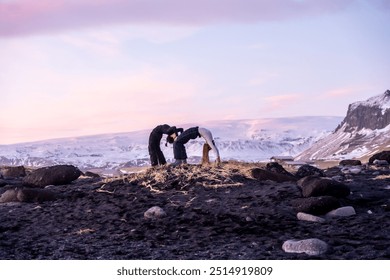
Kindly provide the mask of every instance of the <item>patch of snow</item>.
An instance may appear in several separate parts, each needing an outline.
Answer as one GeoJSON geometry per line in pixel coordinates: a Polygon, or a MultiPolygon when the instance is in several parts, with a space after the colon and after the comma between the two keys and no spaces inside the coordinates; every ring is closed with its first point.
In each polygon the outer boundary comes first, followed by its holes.
{"type": "MultiPolygon", "coordinates": [[[[294,118],[284,118],[249,120],[216,121],[193,124],[175,125],[185,129],[195,126],[202,126],[208,128],[212,133],[223,160],[256,161],[267,161],[272,156],[278,155],[295,156],[308,148],[322,137],[330,134],[341,120],[341,117],[296,117],[294,118]]],[[[39,167],[57,164],[72,164],[84,169],[101,168],[108,170],[134,166],[149,166],[148,140],[151,129],[133,132],[57,139],[36,142],[7,145],[0,145],[0,165],[22,165],[39,167]]],[[[186,150],[190,162],[200,162],[204,141],[201,137],[186,143],[186,150]]],[[[161,142],[161,148],[168,162],[173,162],[173,154],[172,145],[165,146],[165,136],[161,142]]],[[[210,150],[210,159],[215,160],[214,153],[210,150]]]]}

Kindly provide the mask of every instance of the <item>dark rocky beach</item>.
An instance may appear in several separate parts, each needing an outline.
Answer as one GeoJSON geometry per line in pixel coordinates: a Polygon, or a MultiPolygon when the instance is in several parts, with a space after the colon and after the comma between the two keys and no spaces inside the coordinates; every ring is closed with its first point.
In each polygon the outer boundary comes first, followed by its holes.
{"type": "Polygon", "coordinates": [[[390,259],[390,171],[388,166],[364,165],[340,166],[314,171],[310,169],[309,174],[287,171],[279,166],[252,163],[224,162],[220,167],[193,165],[175,167],[167,166],[147,169],[142,172],[111,178],[101,178],[89,173],[65,172],[58,183],[42,182],[44,175],[30,178],[34,171],[18,174],[3,174],[0,183],[0,259],[7,260],[40,259],[49,260],[166,259],[170,260],[193,259],[268,259],[273,260],[288,259],[301,260],[305,259],[352,260],[390,259]],[[319,252],[290,252],[284,248],[287,240],[319,239],[327,246],[319,252]],[[315,177],[326,178],[314,191],[308,191],[303,178],[314,173],[315,177]],[[354,213],[331,216],[327,213],[337,208],[350,206],[354,213]],[[298,219],[297,212],[304,212],[322,220],[316,222],[298,219]]]}

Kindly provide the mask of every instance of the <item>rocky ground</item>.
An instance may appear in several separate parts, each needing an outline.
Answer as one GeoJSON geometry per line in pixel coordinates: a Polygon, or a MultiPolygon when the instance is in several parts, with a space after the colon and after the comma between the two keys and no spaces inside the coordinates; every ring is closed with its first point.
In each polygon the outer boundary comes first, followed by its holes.
{"type": "Polygon", "coordinates": [[[197,165],[151,168],[139,173],[115,178],[102,178],[82,175],[70,183],[31,188],[25,177],[3,177],[0,182],[0,259],[173,259],[390,259],[390,172],[388,167],[362,166],[347,168],[334,167],[324,170],[322,175],[349,188],[350,192],[347,196],[335,194],[337,205],[324,210],[323,204],[306,207],[302,200],[316,199],[323,196],[304,197],[302,176],[286,173],[257,164],[225,162],[219,167],[204,167],[197,165]],[[307,240],[320,239],[327,246],[320,251],[290,252],[285,245],[287,240],[307,240]],[[355,213],[331,217],[325,213],[342,206],[352,206],[355,213]],[[316,222],[297,219],[297,213],[305,211],[325,220],[316,222]]]}

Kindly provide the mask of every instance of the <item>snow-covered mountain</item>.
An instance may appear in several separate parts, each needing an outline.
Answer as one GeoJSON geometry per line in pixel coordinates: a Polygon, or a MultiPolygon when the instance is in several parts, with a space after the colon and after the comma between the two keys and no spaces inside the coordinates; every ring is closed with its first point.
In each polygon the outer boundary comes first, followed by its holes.
{"type": "MultiPolygon", "coordinates": [[[[195,126],[202,126],[208,128],[212,132],[221,155],[222,160],[263,161],[275,155],[286,155],[295,156],[308,148],[315,142],[331,133],[342,119],[341,117],[294,117],[292,118],[273,118],[250,120],[214,121],[176,125],[185,129],[195,126]]],[[[102,168],[107,169],[114,169],[125,167],[150,165],[147,146],[150,130],[133,132],[80,137],[48,140],[44,141],[0,146],[0,165],[47,166],[57,164],[72,164],[84,169],[102,168]]],[[[203,138],[198,138],[189,142],[186,147],[190,162],[199,162],[202,154],[203,138]]],[[[165,146],[165,137],[160,145],[168,161],[173,161],[172,145],[165,146]]],[[[211,160],[215,156],[210,152],[211,160]]]]}
{"type": "Polygon", "coordinates": [[[390,89],[382,94],[372,97],[365,101],[361,101],[350,104],[346,116],[333,133],[330,134],[316,143],[307,150],[295,158],[301,160],[309,160],[324,159],[328,160],[335,159],[350,158],[364,159],[376,153],[390,148],[390,89]]]}

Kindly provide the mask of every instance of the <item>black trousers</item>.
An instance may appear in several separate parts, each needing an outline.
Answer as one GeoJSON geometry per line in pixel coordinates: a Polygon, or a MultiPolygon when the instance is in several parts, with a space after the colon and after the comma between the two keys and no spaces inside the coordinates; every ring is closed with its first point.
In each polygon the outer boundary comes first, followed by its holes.
{"type": "Polygon", "coordinates": [[[185,147],[183,142],[179,141],[175,141],[173,144],[174,158],[177,160],[183,160],[187,159],[187,156],[185,147]]]}
{"type": "Polygon", "coordinates": [[[184,145],[192,139],[197,139],[195,138],[200,137],[198,127],[194,127],[186,130],[177,137],[173,144],[174,158],[178,160],[183,160],[187,159],[186,149],[184,145]]]}
{"type": "Polygon", "coordinates": [[[153,166],[162,165],[166,164],[166,160],[164,155],[162,151],[161,152],[160,144],[161,136],[159,135],[153,135],[153,133],[149,139],[149,144],[148,149],[150,157],[151,165],[153,166]]]}

